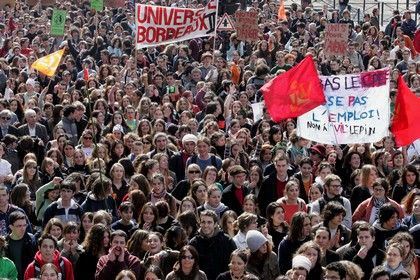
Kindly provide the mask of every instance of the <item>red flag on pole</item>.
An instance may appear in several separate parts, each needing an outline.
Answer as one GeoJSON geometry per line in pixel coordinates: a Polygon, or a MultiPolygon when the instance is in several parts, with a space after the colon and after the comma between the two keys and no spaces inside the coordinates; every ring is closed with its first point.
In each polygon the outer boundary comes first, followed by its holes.
{"type": "Polygon", "coordinates": [[[301,115],[315,108],[320,105],[325,103],[325,98],[322,86],[318,76],[318,74],[311,56],[308,56],[299,63],[299,64],[288,71],[276,77],[267,83],[261,88],[267,109],[272,119],[277,122],[284,119],[296,117],[301,115]]]}
{"type": "Polygon", "coordinates": [[[280,3],[280,5],[278,11],[278,19],[279,21],[284,20],[286,20],[287,19],[285,11],[285,5],[284,0],[281,0],[280,3]]]}
{"type": "Polygon", "coordinates": [[[399,76],[398,81],[398,93],[396,97],[395,108],[394,115],[392,121],[391,130],[395,137],[398,146],[403,146],[408,145],[420,138],[420,109],[420,100],[408,87],[401,76],[399,76]]]}

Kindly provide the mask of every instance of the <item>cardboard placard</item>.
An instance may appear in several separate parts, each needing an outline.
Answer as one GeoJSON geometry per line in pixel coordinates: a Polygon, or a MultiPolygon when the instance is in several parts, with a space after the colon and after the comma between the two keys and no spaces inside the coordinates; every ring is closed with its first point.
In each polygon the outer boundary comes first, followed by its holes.
{"type": "Polygon", "coordinates": [[[64,10],[54,9],[51,21],[51,28],[50,35],[55,36],[63,36],[64,34],[65,25],[66,17],[67,12],[64,10]]]}
{"type": "Polygon", "coordinates": [[[104,0],[91,0],[91,9],[93,9],[97,11],[103,11],[104,5],[104,0]]]}
{"type": "Polygon", "coordinates": [[[7,6],[8,6],[13,9],[15,5],[16,1],[17,0],[1,0],[0,3],[0,9],[4,9],[6,5],[7,6]]]}
{"type": "Polygon", "coordinates": [[[324,48],[324,54],[331,56],[332,55],[341,56],[345,55],[347,51],[348,33],[349,28],[347,24],[339,24],[336,23],[332,24],[327,24],[325,31],[324,48]]]}
{"type": "Polygon", "coordinates": [[[258,13],[253,11],[246,12],[244,11],[237,11],[235,14],[236,24],[237,36],[238,40],[254,42],[252,41],[258,41],[258,35],[259,31],[258,26],[258,13]]]}
{"type": "Polygon", "coordinates": [[[125,0],[105,0],[104,3],[105,7],[111,8],[115,8],[124,7],[125,5],[125,0]]]}

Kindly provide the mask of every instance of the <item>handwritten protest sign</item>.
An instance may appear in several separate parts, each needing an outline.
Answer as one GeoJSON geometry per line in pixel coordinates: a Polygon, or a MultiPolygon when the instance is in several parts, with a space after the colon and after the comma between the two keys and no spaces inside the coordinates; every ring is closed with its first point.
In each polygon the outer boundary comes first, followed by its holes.
{"type": "Polygon", "coordinates": [[[204,8],[198,9],[194,9],[136,4],[136,45],[137,49],[146,47],[155,46],[177,42],[200,37],[215,36],[216,26],[217,0],[210,0],[204,8]]]}
{"type": "Polygon", "coordinates": [[[348,24],[339,24],[333,23],[335,24],[327,24],[325,31],[324,48],[324,54],[329,55],[345,55],[347,49],[348,33],[348,24]]]}
{"type": "Polygon", "coordinates": [[[63,36],[64,34],[65,23],[66,17],[66,11],[64,10],[54,9],[51,21],[51,30],[50,34],[53,36],[63,36]]]}
{"type": "Polygon", "coordinates": [[[298,136],[321,143],[332,144],[371,143],[380,140],[389,134],[388,130],[389,126],[390,113],[389,100],[389,89],[390,73],[389,69],[383,69],[359,74],[332,76],[320,76],[327,102],[325,105],[322,105],[298,117],[297,130],[298,136]]]}
{"type": "Polygon", "coordinates": [[[125,0],[105,0],[105,2],[104,2],[106,7],[111,8],[115,8],[124,7],[125,3],[125,0]]]}
{"type": "Polygon", "coordinates": [[[4,0],[0,1],[0,9],[2,9],[3,10],[7,5],[8,7],[13,9],[15,6],[15,4],[16,0],[4,0]]]}
{"type": "Polygon", "coordinates": [[[246,12],[244,11],[237,11],[235,14],[236,24],[237,36],[238,40],[247,41],[258,41],[258,34],[259,30],[258,27],[258,13],[253,11],[246,12]]]}

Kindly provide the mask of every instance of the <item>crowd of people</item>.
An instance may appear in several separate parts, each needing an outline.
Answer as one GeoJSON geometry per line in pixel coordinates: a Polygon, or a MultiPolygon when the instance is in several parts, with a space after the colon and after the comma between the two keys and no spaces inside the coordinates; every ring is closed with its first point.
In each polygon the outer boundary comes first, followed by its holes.
{"type": "MultiPolygon", "coordinates": [[[[286,7],[286,19],[278,20],[278,2],[270,0],[219,1],[219,15],[242,9],[258,11],[259,40],[255,42],[240,41],[235,31],[218,32],[216,37],[190,39],[182,42],[136,50],[134,1],[126,1],[124,6],[95,11],[88,1],[62,1],[51,7],[31,6],[17,0],[14,6],[4,5],[0,14],[0,279],[83,280],[171,279],[356,280],[419,279],[420,270],[420,154],[415,145],[397,147],[392,135],[376,143],[343,145],[314,143],[297,135],[295,118],[274,123],[265,109],[261,119],[255,119],[251,105],[264,100],[260,88],[270,79],[291,69],[307,55],[312,55],[320,75],[339,75],[390,68],[392,111],[397,90],[397,78],[401,75],[414,93],[420,96],[420,41],[413,36],[420,31],[411,11],[395,11],[389,23],[381,28],[377,8],[364,15],[361,22],[353,21],[348,1],[340,0],[337,9],[315,10],[309,0],[286,7]],[[348,23],[348,49],[344,57],[329,57],[323,53],[324,29],[328,23],[348,23]],[[31,68],[33,61],[64,48],[65,52],[54,76],[49,77],[31,68]],[[67,10],[64,36],[49,36],[53,8],[67,10]]],[[[204,0],[156,0],[138,2],[158,5],[199,8],[205,4],[204,0]]]]}

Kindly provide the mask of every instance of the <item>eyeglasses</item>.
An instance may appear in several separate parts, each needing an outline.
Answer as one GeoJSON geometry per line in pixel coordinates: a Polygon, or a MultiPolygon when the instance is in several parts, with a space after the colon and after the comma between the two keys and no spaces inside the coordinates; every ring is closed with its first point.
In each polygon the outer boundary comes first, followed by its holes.
{"type": "Polygon", "coordinates": [[[340,185],[330,185],[330,187],[339,188],[342,186],[340,185]]]}
{"type": "Polygon", "coordinates": [[[145,144],[149,145],[152,143],[146,141],[142,143],[145,145],[147,145],[145,144]]]}
{"type": "Polygon", "coordinates": [[[183,259],[192,260],[195,258],[192,256],[187,256],[185,255],[181,257],[183,259]]]}
{"type": "Polygon", "coordinates": [[[88,140],[92,140],[94,138],[86,136],[82,138],[84,138],[84,139],[88,140]]]}
{"type": "Polygon", "coordinates": [[[191,170],[187,173],[192,174],[198,174],[201,172],[197,170],[191,170]]]}

